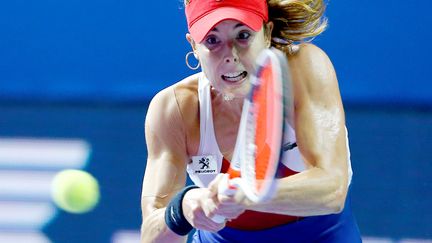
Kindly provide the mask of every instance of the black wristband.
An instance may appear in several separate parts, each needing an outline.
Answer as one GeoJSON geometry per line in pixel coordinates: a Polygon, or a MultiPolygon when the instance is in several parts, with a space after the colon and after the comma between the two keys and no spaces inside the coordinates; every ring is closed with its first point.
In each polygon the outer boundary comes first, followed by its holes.
{"type": "Polygon", "coordinates": [[[180,191],[173,197],[169,203],[166,208],[165,215],[165,221],[168,227],[174,232],[179,235],[187,235],[193,228],[191,224],[187,220],[184,216],[182,208],[182,204],[183,198],[187,191],[196,188],[200,187],[193,185],[192,186],[188,186],[184,188],[180,191]]]}

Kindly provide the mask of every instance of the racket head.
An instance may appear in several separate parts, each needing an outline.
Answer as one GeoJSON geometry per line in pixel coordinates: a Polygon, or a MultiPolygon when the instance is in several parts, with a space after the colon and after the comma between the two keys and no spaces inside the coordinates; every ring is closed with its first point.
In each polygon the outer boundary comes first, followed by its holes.
{"type": "Polygon", "coordinates": [[[284,86],[283,82],[285,77],[283,73],[287,67],[283,66],[287,64],[283,53],[275,49],[266,49],[260,53],[257,59],[257,67],[255,75],[251,79],[251,90],[244,102],[242,118],[242,122],[239,129],[242,130],[239,134],[244,134],[239,143],[239,154],[241,165],[242,188],[249,199],[256,202],[264,201],[270,199],[274,194],[276,182],[276,174],[280,159],[284,125],[284,86]]]}

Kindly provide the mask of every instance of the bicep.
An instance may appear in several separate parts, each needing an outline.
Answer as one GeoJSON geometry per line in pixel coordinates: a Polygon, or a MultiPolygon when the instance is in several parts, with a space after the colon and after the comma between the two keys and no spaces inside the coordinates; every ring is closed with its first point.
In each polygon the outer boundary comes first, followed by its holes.
{"type": "Polygon", "coordinates": [[[295,106],[295,118],[297,141],[300,150],[306,161],[314,167],[320,168],[331,173],[337,173],[347,178],[347,155],[345,121],[344,112],[340,96],[337,79],[332,64],[326,55],[322,51],[315,47],[308,47],[314,50],[307,50],[305,61],[297,60],[300,68],[306,69],[301,76],[301,81],[295,84],[296,99],[295,106]]]}
{"type": "Polygon", "coordinates": [[[185,131],[174,95],[173,97],[169,90],[156,96],[151,103],[148,110],[145,125],[145,133],[148,157],[143,181],[142,194],[142,205],[143,217],[145,217],[156,209],[164,207],[175,193],[185,185],[186,177],[186,167],[188,156],[187,156],[185,140],[185,131]]]}

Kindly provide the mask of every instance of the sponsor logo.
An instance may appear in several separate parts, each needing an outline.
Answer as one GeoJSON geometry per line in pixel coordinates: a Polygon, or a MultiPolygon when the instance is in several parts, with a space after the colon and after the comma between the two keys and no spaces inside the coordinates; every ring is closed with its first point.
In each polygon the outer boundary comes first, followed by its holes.
{"type": "Polygon", "coordinates": [[[218,172],[217,167],[217,163],[215,159],[215,156],[209,155],[205,155],[207,156],[195,156],[192,158],[193,166],[193,170],[194,174],[217,174],[218,172]]]}

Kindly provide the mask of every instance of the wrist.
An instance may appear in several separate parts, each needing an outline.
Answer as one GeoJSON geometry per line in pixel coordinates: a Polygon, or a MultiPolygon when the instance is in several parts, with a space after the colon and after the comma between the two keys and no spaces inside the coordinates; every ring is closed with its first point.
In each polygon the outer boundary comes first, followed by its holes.
{"type": "Polygon", "coordinates": [[[193,229],[192,225],[188,222],[183,213],[182,202],[185,195],[188,191],[199,187],[192,185],[194,186],[188,186],[179,191],[171,200],[168,204],[166,208],[165,215],[165,221],[168,227],[175,233],[182,236],[186,235],[193,229]]]}

